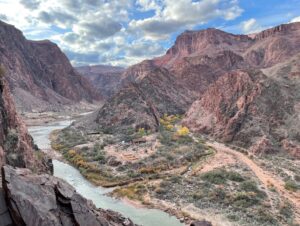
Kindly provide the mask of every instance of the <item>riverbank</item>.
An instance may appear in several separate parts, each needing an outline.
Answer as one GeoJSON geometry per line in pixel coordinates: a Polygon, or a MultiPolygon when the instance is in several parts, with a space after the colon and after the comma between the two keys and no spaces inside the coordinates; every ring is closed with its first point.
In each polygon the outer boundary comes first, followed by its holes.
{"type": "MultiPolygon", "coordinates": [[[[54,169],[54,175],[63,179],[75,187],[76,190],[86,198],[92,200],[97,207],[105,209],[111,209],[115,211],[119,212],[126,216],[130,218],[136,223],[140,225],[149,226],[183,226],[176,217],[170,215],[160,210],[156,209],[151,209],[140,207],[135,207],[135,206],[114,198],[108,196],[107,194],[112,191],[112,189],[108,189],[93,185],[82,176],[79,171],[70,165],[64,160],[64,162],[56,160],[53,161],[54,169]]],[[[35,143],[42,149],[46,150],[45,152],[51,148],[49,139],[49,135],[53,130],[62,129],[70,124],[70,121],[60,121],[58,122],[53,122],[46,125],[29,127],[29,130],[34,139],[35,143]]]]}

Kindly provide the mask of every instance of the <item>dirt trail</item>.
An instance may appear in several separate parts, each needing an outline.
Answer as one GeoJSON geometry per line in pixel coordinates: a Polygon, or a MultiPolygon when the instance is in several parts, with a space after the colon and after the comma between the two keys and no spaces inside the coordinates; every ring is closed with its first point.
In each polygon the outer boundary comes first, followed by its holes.
{"type": "Polygon", "coordinates": [[[295,208],[296,213],[295,220],[298,223],[300,223],[300,192],[294,193],[292,193],[286,190],[284,186],[286,184],[281,179],[267,171],[266,171],[259,166],[252,160],[245,155],[239,152],[233,150],[229,148],[222,144],[215,142],[207,142],[208,145],[212,147],[218,151],[227,152],[225,153],[231,154],[238,158],[238,160],[242,162],[248,166],[254,173],[257,177],[264,185],[266,187],[268,187],[273,186],[277,191],[280,195],[282,197],[286,199],[291,203],[292,203],[295,208]]]}

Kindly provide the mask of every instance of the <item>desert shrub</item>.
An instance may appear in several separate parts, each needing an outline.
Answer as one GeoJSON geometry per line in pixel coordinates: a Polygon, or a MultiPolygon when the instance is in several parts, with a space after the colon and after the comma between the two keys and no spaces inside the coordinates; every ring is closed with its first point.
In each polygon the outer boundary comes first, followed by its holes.
{"type": "Polygon", "coordinates": [[[265,192],[260,190],[257,185],[255,181],[249,180],[245,181],[240,184],[240,188],[242,191],[249,192],[253,192],[257,194],[255,195],[259,198],[263,198],[267,195],[266,194],[265,192]]]}
{"type": "Polygon", "coordinates": [[[226,178],[232,181],[239,182],[241,182],[245,180],[239,173],[231,171],[227,171],[226,174],[226,178]]]}
{"type": "Polygon", "coordinates": [[[175,139],[178,144],[188,144],[193,142],[193,139],[189,136],[182,136],[176,137],[175,135],[175,139]]]}
{"type": "Polygon", "coordinates": [[[201,176],[202,179],[214,184],[224,184],[228,180],[239,182],[245,181],[244,180],[244,179],[239,173],[231,171],[228,171],[220,169],[215,169],[217,170],[213,170],[206,173],[201,176]]]}
{"type": "Polygon", "coordinates": [[[239,192],[235,194],[234,194],[232,198],[233,205],[236,207],[243,208],[247,208],[257,204],[261,201],[260,200],[255,192],[239,192]]]}
{"type": "Polygon", "coordinates": [[[294,175],[294,180],[298,182],[300,182],[300,176],[298,175],[294,175]]]}
{"type": "Polygon", "coordinates": [[[295,181],[289,180],[285,182],[285,189],[289,190],[290,191],[296,192],[300,187],[295,181]]]}
{"type": "Polygon", "coordinates": [[[172,145],[172,134],[168,131],[161,131],[159,137],[158,137],[160,141],[163,145],[168,145],[166,146],[171,145],[172,145]]]}
{"type": "Polygon", "coordinates": [[[181,177],[179,176],[173,175],[175,176],[171,176],[169,179],[170,182],[175,183],[179,183],[181,181],[181,177]]]}
{"type": "Polygon", "coordinates": [[[105,154],[103,151],[99,151],[96,156],[94,156],[93,160],[96,161],[98,161],[103,164],[106,162],[105,159],[106,161],[105,154]]]}
{"type": "Polygon", "coordinates": [[[168,190],[164,188],[158,187],[160,188],[156,188],[155,191],[157,194],[162,195],[169,193],[168,192],[168,190]]]}
{"type": "Polygon", "coordinates": [[[289,217],[293,216],[293,212],[291,204],[287,202],[285,202],[280,208],[280,209],[279,213],[285,217],[285,218],[289,218],[289,217]]]}
{"type": "Polygon", "coordinates": [[[255,217],[258,221],[264,223],[268,223],[268,225],[277,225],[277,221],[271,214],[268,210],[267,212],[266,209],[260,208],[258,211],[257,215],[255,217]]]}
{"type": "Polygon", "coordinates": [[[240,185],[241,190],[249,192],[257,192],[259,190],[255,181],[250,180],[246,180],[248,181],[245,181],[242,183],[240,185]]]}
{"type": "Polygon", "coordinates": [[[214,184],[224,184],[226,181],[225,171],[221,170],[212,170],[214,171],[210,171],[202,175],[201,178],[204,180],[214,184]]]}
{"type": "Polygon", "coordinates": [[[0,79],[4,77],[5,75],[5,70],[3,66],[1,64],[0,67],[0,79]]]}
{"type": "Polygon", "coordinates": [[[225,200],[226,196],[226,191],[225,193],[224,189],[220,188],[215,188],[217,189],[214,189],[208,193],[208,198],[210,201],[214,201],[223,202],[225,200]]]}

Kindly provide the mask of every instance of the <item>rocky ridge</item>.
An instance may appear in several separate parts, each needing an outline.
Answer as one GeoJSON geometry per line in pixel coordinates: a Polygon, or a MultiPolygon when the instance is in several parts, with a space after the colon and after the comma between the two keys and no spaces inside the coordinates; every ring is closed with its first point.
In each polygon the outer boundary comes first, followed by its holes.
{"type": "Polygon", "coordinates": [[[63,106],[82,101],[91,102],[94,100],[100,100],[100,95],[94,90],[93,86],[74,69],[67,58],[57,45],[47,40],[41,41],[32,41],[26,40],[22,33],[13,26],[0,21],[0,59],[1,65],[6,69],[6,78],[9,84],[18,108],[23,111],[33,111],[58,110],[63,106]]]}

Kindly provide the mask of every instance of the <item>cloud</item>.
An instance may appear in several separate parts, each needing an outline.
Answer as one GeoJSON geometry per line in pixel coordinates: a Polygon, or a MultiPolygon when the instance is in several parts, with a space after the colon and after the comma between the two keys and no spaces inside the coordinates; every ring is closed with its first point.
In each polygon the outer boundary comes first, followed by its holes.
{"type": "Polygon", "coordinates": [[[251,19],[244,21],[241,23],[241,28],[244,33],[248,34],[252,33],[256,33],[264,29],[263,28],[259,23],[258,23],[256,19],[252,18],[251,19]]]}
{"type": "Polygon", "coordinates": [[[74,26],[74,31],[78,34],[84,36],[84,38],[88,39],[92,41],[109,37],[120,31],[122,27],[122,25],[116,21],[107,19],[98,19],[100,20],[92,21],[84,21],[74,26]]]}
{"type": "Polygon", "coordinates": [[[29,9],[37,9],[40,5],[41,1],[40,3],[40,0],[20,0],[20,3],[25,7],[29,9]]]}
{"type": "Polygon", "coordinates": [[[191,29],[215,19],[220,19],[224,21],[233,20],[239,16],[243,11],[239,6],[238,0],[125,0],[0,0],[0,8],[5,10],[1,11],[0,18],[14,25],[23,31],[26,37],[34,39],[49,39],[57,43],[67,54],[73,64],[88,64],[105,63],[115,65],[122,65],[133,64],[145,59],[154,57],[164,53],[166,48],[165,43],[173,35],[186,29],[191,29]]]}
{"type": "Polygon", "coordinates": [[[139,20],[132,20],[128,26],[133,30],[142,31],[143,35],[150,39],[167,39],[173,32],[186,29],[190,29],[197,25],[200,25],[214,19],[221,18],[225,20],[232,20],[240,16],[243,11],[238,5],[238,1],[204,0],[197,1],[189,0],[166,0],[162,2],[159,1],[141,0],[139,2],[143,10],[155,9],[156,14],[153,17],[139,20]],[[161,7],[157,9],[159,2],[161,3],[161,7]]]}
{"type": "Polygon", "coordinates": [[[0,20],[2,20],[7,21],[8,19],[6,15],[2,14],[0,14],[0,20]]]}
{"type": "Polygon", "coordinates": [[[290,22],[290,23],[299,22],[300,22],[300,16],[293,18],[290,22]]]}

